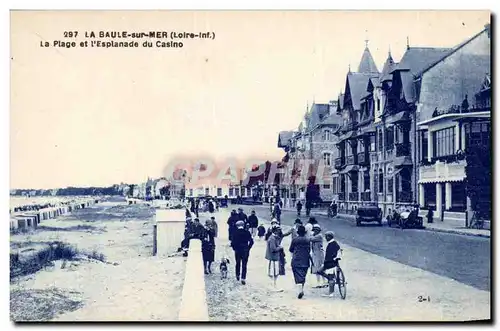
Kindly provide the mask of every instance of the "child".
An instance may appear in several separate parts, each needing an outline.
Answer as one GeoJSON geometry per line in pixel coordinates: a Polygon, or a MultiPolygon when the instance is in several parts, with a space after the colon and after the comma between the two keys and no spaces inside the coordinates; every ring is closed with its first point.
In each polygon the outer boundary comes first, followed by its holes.
{"type": "Polygon", "coordinates": [[[257,230],[259,239],[262,240],[262,239],[265,235],[266,231],[265,227],[262,224],[258,226],[257,230]]]}

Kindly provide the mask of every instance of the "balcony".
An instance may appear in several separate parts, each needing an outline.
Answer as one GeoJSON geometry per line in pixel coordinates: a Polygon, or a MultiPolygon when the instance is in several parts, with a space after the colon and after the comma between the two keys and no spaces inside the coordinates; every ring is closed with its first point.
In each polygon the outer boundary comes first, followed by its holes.
{"type": "Polygon", "coordinates": [[[338,169],[342,168],[345,164],[345,158],[340,157],[335,159],[334,164],[335,168],[338,169]]]}
{"type": "Polygon", "coordinates": [[[349,195],[349,201],[359,201],[359,193],[357,192],[350,192],[349,195]]]}
{"type": "Polygon", "coordinates": [[[449,181],[461,181],[465,179],[465,174],[466,160],[460,160],[457,162],[447,163],[438,161],[433,164],[429,165],[421,165],[419,168],[419,181],[422,183],[431,183],[449,181]]]}
{"type": "Polygon", "coordinates": [[[408,190],[406,191],[397,192],[396,196],[396,200],[397,202],[406,203],[411,203],[413,200],[411,191],[408,190]]]}
{"type": "Polygon", "coordinates": [[[370,192],[361,192],[361,201],[371,201],[371,197],[370,192]]]}
{"type": "Polygon", "coordinates": [[[395,143],[396,153],[396,157],[405,156],[411,156],[411,147],[410,143],[397,143],[396,145],[395,143]]]}
{"type": "Polygon", "coordinates": [[[361,165],[369,165],[370,162],[369,155],[368,151],[366,151],[358,153],[358,164],[361,165]]]}
{"type": "Polygon", "coordinates": [[[339,192],[338,195],[338,200],[341,201],[345,201],[345,192],[339,192]]]}
{"type": "Polygon", "coordinates": [[[354,156],[356,155],[351,155],[347,157],[347,161],[346,164],[349,165],[356,165],[357,163],[357,157],[354,156]]]}

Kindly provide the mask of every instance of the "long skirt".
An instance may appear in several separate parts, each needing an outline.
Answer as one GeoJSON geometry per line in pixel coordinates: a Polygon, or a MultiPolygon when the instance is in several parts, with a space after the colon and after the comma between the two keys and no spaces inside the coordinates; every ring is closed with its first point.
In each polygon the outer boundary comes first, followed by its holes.
{"type": "Polygon", "coordinates": [[[292,266],[292,270],[296,284],[304,284],[306,279],[307,272],[309,268],[307,267],[296,267],[292,266]]]}
{"type": "Polygon", "coordinates": [[[207,244],[203,245],[202,246],[202,253],[203,261],[206,262],[214,262],[215,256],[215,245],[207,244]]]}

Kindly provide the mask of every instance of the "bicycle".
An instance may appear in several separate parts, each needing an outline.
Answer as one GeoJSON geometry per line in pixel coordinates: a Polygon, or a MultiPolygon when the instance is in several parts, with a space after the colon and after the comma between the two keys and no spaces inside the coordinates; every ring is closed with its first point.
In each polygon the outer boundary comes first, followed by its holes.
{"type": "MultiPolygon", "coordinates": [[[[346,287],[347,283],[345,279],[345,276],[342,269],[341,268],[339,262],[343,258],[339,257],[335,259],[337,261],[337,265],[334,267],[327,270],[333,270],[333,273],[329,274],[328,273],[326,274],[330,276],[328,277],[329,289],[329,296],[333,296],[333,295],[336,283],[339,289],[339,293],[342,299],[345,300],[346,296],[346,287]]],[[[341,248],[341,256],[343,255],[343,251],[341,248]]]]}
{"type": "Polygon", "coordinates": [[[484,227],[484,219],[475,212],[474,212],[472,217],[470,226],[469,227],[473,229],[483,229],[484,227]]]}

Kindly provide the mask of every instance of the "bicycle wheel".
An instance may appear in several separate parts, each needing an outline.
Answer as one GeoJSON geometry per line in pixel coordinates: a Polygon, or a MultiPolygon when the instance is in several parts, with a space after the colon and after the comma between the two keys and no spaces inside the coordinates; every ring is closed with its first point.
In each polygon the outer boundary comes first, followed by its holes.
{"type": "Polygon", "coordinates": [[[339,290],[340,295],[342,299],[345,299],[346,297],[346,287],[345,278],[342,270],[339,266],[337,272],[337,276],[336,283],[338,284],[339,290]]]}

